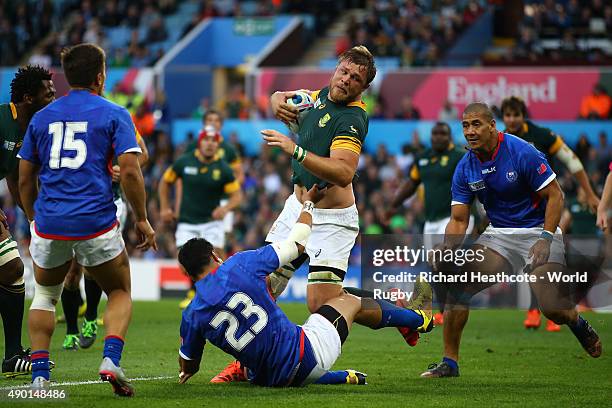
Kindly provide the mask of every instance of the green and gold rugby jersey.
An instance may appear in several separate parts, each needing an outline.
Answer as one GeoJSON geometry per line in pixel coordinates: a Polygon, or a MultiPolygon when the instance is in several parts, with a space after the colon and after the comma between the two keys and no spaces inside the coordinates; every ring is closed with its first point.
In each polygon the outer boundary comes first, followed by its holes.
{"type": "Polygon", "coordinates": [[[452,143],[447,150],[441,153],[437,152],[432,149],[428,149],[417,157],[410,170],[409,177],[416,183],[423,183],[425,199],[425,219],[428,221],[434,221],[449,217],[451,212],[451,190],[453,175],[457,165],[465,153],[465,150],[456,148],[452,143]]]}
{"type": "MultiPolygon", "coordinates": [[[[231,144],[224,139],[223,138],[219,145],[215,158],[220,159],[226,162],[231,166],[241,163],[241,159],[236,150],[231,144]]],[[[191,153],[197,149],[197,145],[198,141],[196,140],[187,145],[185,150],[185,154],[191,153]]]]}
{"type": "Polygon", "coordinates": [[[199,224],[212,221],[212,211],[219,206],[220,201],[224,194],[230,194],[240,189],[240,185],[235,178],[232,170],[226,162],[216,158],[210,163],[204,163],[201,159],[201,153],[196,150],[188,154],[184,154],[170,167],[166,171],[163,176],[164,180],[169,183],[174,183],[179,177],[183,181],[183,192],[180,209],[179,222],[194,224],[199,224]]]}
{"type": "MultiPolygon", "coordinates": [[[[522,133],[519,137],[531,144],[547,156],[547,160],[551,163],[551,159],[559,150],[564,144],[564,142],[562,138],[551,130],[547,128],[541,127],[534,124],[530,121],[526,120],[523,126],[522,133]]],[[[504,132],[508,132],[506,129],[504,132]]]]}
{"type": "Polygon", "coordinates": [[[17,168],[19,160],[17,156],[23,141],[24,134],[20,129],[17,120],[17,110],[13,103],[0,105],[0,180],[4,179],[17,168]]]}
{"type": "MultiPolygon", "coordinates": [[[[339,149],[346,149],[360,154],[368,129],[369,122],[364,103],[360,101],[350,103],[346,105],[338,104],[328,100],[328,87],[321,90],[313,92],[312,98],[315,102],[314,108],[308,112],[300,126],[298,145],[310,152],[323,157],[329,157],[332,150],[339,149]]],[[[321,187],[328,183],[313,175],[293,158],[292,163],[293,174],[292,182],[310,189],[315,183],[321,187]]]]}

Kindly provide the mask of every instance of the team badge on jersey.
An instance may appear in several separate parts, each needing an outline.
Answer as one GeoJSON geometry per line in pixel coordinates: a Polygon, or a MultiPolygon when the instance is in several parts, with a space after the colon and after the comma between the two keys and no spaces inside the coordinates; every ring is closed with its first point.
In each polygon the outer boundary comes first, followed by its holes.
{"type": "Polygon", "coordinates": [[[440,163],[440,165],[444,167],[445,166],[447,166],[449,159],[449,157],[447,156],[442,156],[440,163]]]}
{"type": "Polygon", "coordinates": [[[539,175],[540,175],[544,174],[547,170],[547,168],[545,164],[543,163],[541,163],[537,171],[539,175]]]}
{"type": "Polygon", "coordinates": [[[516,171],[512,170],[506,173],[506,179],[510,182],[515,182],[517,179],[517,175],[516,171]]]}
{"type": "Polygon", "coordinates": [[[331,117],[328,112],[323,117],[319,119],[318,126],[322,128],[326,126],[327,122],[331,119],[331,117]]]}
{"type": "Polygon", "coordinates": [[[212,179],[216,181],[220,179],[221,177],[221,171],[218,169],[214,169],[212,175],[212,179]]]}

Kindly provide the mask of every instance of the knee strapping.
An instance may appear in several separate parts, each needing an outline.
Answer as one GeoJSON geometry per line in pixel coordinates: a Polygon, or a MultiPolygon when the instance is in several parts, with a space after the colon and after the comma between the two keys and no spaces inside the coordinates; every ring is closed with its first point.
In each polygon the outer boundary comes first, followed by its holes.
{"type": "Polygon", "coordinates": [[[329,305],[322,305],[315,313],[319,314],[331,322],[336,329],[339,335],[342,345],[348,336],[349,331],[348,326],[346,320],[343,315],[339,312],[333,307],[329,305]]]}
{"type": "Polygon", "coordinates": [[[57,285],[51,286],[43,286],[37,283],[35,285],[35,292],[33,301],[31,305],[30,310],[43,310],[52,312],[56,312],[55,311],[56,306],[60,299],[62,293],[63,287],[63,282],[57,285]]]}

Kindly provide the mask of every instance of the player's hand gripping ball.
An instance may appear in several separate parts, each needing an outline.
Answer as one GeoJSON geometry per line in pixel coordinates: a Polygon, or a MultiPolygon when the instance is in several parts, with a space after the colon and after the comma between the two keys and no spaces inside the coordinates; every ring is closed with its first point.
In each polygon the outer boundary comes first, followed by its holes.
{"type": "Polygon", "coordinates": [[[296,122],[292,122],[288,123],[288,127],[290,131],[297,134],[299,130],[300,125],[307,114],[314,106],[314,102],[309,94],[305,92],[301,91],[297,91],[293,97],[289,98],[286,102],[287,104],[296,108],[298,112],[298,117],[296,122]]]}

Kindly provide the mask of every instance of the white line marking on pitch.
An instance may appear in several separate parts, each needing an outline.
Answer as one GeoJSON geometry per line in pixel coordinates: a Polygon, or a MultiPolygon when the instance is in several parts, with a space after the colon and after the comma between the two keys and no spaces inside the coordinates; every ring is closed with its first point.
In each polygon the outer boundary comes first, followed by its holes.
{"type": "MultiPolygon", "coordinates": [[[[50,387],[72,386],[83,385],[98,384],[102,384],[106,382],[99,380],[89,380],[87,381],[59,382],[51,382],[50,387]]],[[[156,377],[143,377],[133,378],[129,381],[152,381],[170,379],[178,379],[178,376],[158,376],[156,377]]],[[[24,388],[29,388],[31,384],[25,384],[23,385],[19,385],[4,387],[0,387],[0,390],[6,390],[24,388]]]]}

